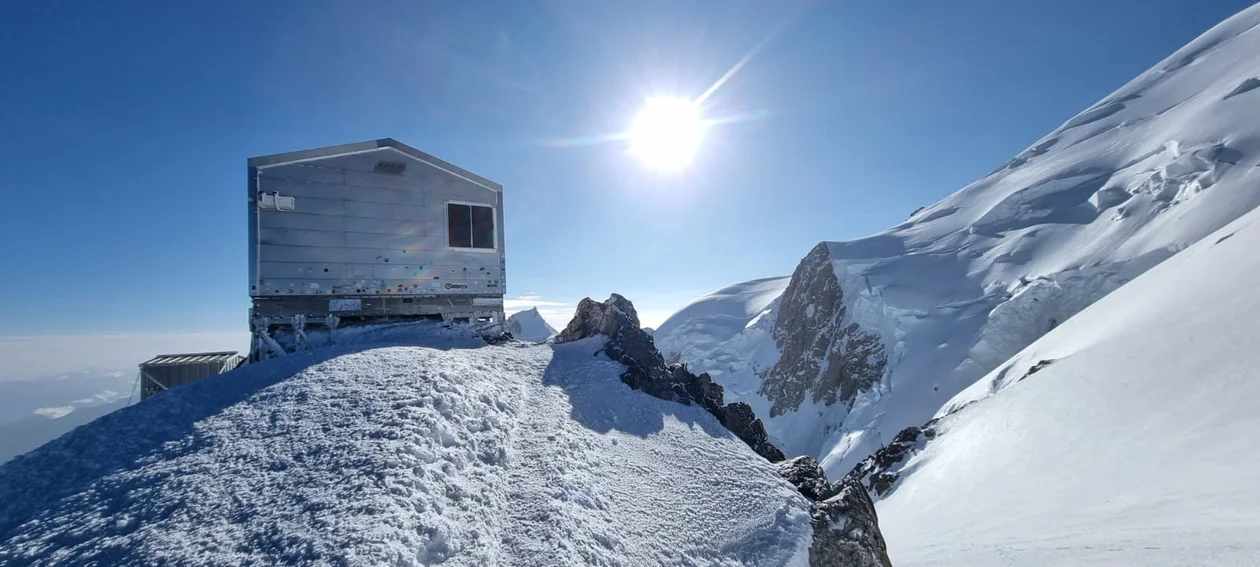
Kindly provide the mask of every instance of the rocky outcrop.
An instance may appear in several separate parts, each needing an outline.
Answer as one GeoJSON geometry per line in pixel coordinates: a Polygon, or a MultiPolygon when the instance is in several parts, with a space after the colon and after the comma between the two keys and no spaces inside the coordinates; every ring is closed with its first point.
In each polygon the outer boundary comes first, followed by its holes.
{"type": "Polygon", "coordinates": [[[760,387],[760,393],[772,402],[771,417],[798,409],[807,398],[830,405],[840,402],[851,402],[859,392],[876,384],[882,377],[887,360],[885,350],[877,334],[864,331],[848,318],[842,290],[831,263],[829,248],[824,242],[815,247],[799,264],[781,300],[772,336],[782,355],[760,387]]]}
{"type": "Polygon", "coordinates": [[[846,479],[864,486],[878,496],[884,496],[890,491],[900,476],[901,471],[909,457],[924,447],[926,443],[936,436],[935,424],[937,420],[933,419],[920,427],[907,427],[897,434],[891,442],[860,462],[846,475],[846,479]]]}
{"type": "Polygon", "coordinates": [[[585,338],[601,335],[612,337],[623,327],[640,328],[638,316],[631,302],[622,296],[614,293],[603,305],[588,297],[581,300],[573,317],[565,328],[556,337],[556,344],[576,341],[585,338]]]}
{"type": "Polygon", "coordinates": [[[772,462],[782,461],[786,456],[769,441],[762,421],[756,417],[750,406],[742,402],[725,404],[723,388],[704,373],[695,376],[680,364],[667,364],[650,335],[640,328],[636,311],[630,301],[618,294],[614,294],[602,304],[585,297],[579,304],[575,316],[554,341],[559,344],[596,336],[610,337],[601,352],[628,367],[621,379],[629,386],[658,398],[702,407],[716,417],[718,421],[760,455],[772,462]]]}
{"type": "Polygon", "coordinates": [[[666,363],[650,335],[640,328],[636,312],[631,302],[614,293],[606,302],[600,304],[588,298],[580,302],[574,318],[554,339],[557,344],[598,336],[609,337],[601,352],[628,368],[621,378],[629,386],[659,398],[703,407],[734,434],[767,460],[778,463],[778,472],[812,502],[813,541],[810,550],[810,567],[891,567],[873,504],[865,488],[855,480],[847,478],[840,483],[830,483],[822,469],[814,459],[804,456],[786,460],[782,452],[769,442],[762,422],[745,403],[724,404],[724,389],[704,373],[693,375],[683,365],[666,363]]]}
{"type": "MultiPolygon", "coordinates": [[[[752,409],[748,404],[741,402],[730,403],[716,407],[705,406],[710,412],[714,414],[723,425],[739,438],[744,441],[756,452],[772,462],[779,462],[786,458],[783,452],[769,441],[763,422],[756,417],[752,409]]],[[[710,377],[706,374],[701,374],[704,380],[708,381],[710,377]]],[[[721,386],[715,384],[721,395],[721,386]]],[[[721,404],[721,397],[716,400],[721,404]]]]}
{"type": "Polygon", "coordinates": [[[798,488],[801,494],[812,502],[813,541],[810,550],[810,567],[891,567],[884,540],[878,526],[878,521],[874,505],[864,487],[849,476],[837,483],[830,483],[818,463],[807,455],[779,463],[779,473],[798,488]]]}

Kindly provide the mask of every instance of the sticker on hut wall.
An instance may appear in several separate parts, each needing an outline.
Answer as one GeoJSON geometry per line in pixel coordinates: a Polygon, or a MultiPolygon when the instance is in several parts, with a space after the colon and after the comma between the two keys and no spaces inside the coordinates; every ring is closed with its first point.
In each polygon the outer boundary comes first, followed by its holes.
{"type": "Polygon", "coordinates": [[[329,301],[328,308],[330,312],[353,311],[361,310],[361,299],[330,299],[329,301]]]}
{"type": "Polygon", "coordinates": [[[277,192],[259,193],[258,200],[258,208],[266,210],[273,210],[285,212],[295,210],[296,204],[295,197],[282,195],[277,192]]]}
{"type": "Polygon", "coordinates": [[[384,161],[377,161],[374,167],[374,172],[381,173],[399,175],[403,174],[406,170],[406,163],[402,162],[384,161]]]}
{"type": "Polygon", "coordinates": [[[276,194],[274,198],[275,200],[275,206],[277,211],[292,211],[296,209],[295,197],[276,194]]]}

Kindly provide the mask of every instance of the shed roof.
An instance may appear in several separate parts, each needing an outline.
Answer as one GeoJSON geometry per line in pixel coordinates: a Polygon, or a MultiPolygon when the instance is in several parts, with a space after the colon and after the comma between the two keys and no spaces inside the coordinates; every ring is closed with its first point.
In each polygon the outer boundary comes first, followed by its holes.
{"type": "Polygon", "coordinates": [[[391,138],[383,138],[375,140],[316,148],[254,157],[248,159],[248,167],[253,168],[263,168],[280,165],[364,152],[387,148],[392,149],[429,165],[467,179],[495,191],[502,191],[502,185],[391,138]]]}
{"type": "Polygon", "coordinates": [[[223,364],[241,358],[236,351],[224,351],[220,352],[193,353],[181,354],[163,354],[141,364],[142,367],[155,366],[164,366],[188,364],[223,364]]]}

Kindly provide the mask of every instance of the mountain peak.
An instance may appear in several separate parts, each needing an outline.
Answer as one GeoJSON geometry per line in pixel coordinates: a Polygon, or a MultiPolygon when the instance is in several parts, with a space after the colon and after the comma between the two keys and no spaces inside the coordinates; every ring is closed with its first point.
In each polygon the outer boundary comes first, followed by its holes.
{"type": "Polygon", "coordinates": [[[509,316],[505,325],[505,330],[517,339],[533,342],[540,342],[545,341],[556,334],[556,330],[547,323],[535,306],[513,314],[509,316]]]}

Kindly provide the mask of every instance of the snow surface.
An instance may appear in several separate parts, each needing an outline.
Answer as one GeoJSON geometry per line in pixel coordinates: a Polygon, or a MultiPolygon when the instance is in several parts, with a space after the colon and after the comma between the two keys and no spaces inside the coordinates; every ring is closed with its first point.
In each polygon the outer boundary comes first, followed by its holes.
{"type": "Polygon", "coordinates": [[[122,564],[583,565],[806,565],[811,534],[809,503],[766,462],[700,408],[660,400],[625,387],[618,377],[625,368],[595,353],[603,344],[597,339],[557,346],[516,343],[494,346],[422,325],[356,335],[353,345],[297,353],[176,388],[104,417],[0,467],[0,564],[122,564]]]}
{"type": "Polygon", "coordinates": [[[893,562],[900,567],[919,565],[1260,565],[1260,486],[1255,482],[1260,465],[1260,261],[1260,211],[1254,211],[1158,266],[1073,317],[951,401],[926,448],[908,461],[901,480],[877,508],[893,562]]]}
{"type": "MultiPolygon", "coordinates": [[[[803,404],[798,411],[770,419],[754,388],[779,356],[769,331],[776,316],[773,307],[751,329],[734,334],[677,332],[657,339],[697,371],[707,371],[755,408],[785,452],[815,454],[834,478],[907,426],[922,424],[954,396],[1045,333],[1106,294],[1260,204],[1260,128],[1255,113],[1260,96],[1260,10],[1256,5],[1220,24],[1033,145],[1001,168],[887,231],[870,237],[828,245],[850,318],[882,338],[890,357],[883,382],[848,405],[803,404]]],[[[670,320],[676,329],[688,329],[692,315],[686,309],[670,320]]],[[[707,315],[702,309],[693,315],[701,322],[707,315]]]]}
{"type": "Polygon", "coordinates": [[[510,333],[517,339],[532,342],[540,342],[545,341],[557,333],[556,329],[549,325],[541,315],[536,307],[515,313],[508,317],[505,328],[510,333]]]}

